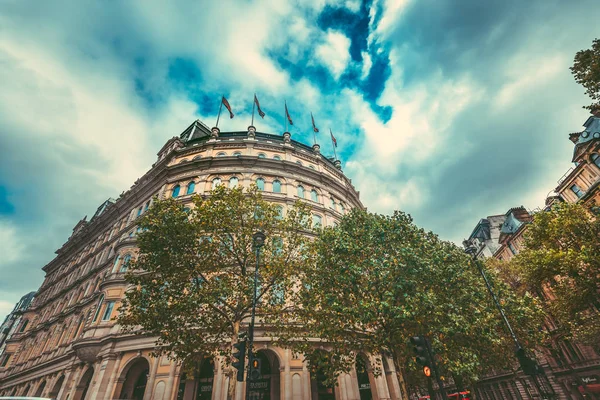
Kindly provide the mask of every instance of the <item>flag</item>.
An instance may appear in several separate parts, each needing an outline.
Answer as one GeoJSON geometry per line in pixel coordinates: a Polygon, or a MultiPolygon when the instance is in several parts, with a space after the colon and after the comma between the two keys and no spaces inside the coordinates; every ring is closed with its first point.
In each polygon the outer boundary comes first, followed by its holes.
{"type": "Polygon", "coordinates": [[[332,133],[330,129],[330,133],[332,141],[335,147],[337,147],[337,141],[333,134],[332,133]]]}
{"type": "Polygon", "coordinates": [[[285,103],[285,109],[286,117],[288,120],[290,125],[293,125],[293,122],[291,117],[287,108],[287,103],[285,103]]]}
{"type": "Polygon", "coordinates": [[[222,100],[222,104],[226,107],[230,114],[230,118],[231,120],[234,116],[230,105],[226,98],[223,95],[222,100]]]}
{"type": "Polygon", "coordinates": [[[319,130],[315,125],[315,124],[314,118],[311,112],[311,115],[313,130],[316,134],[317,132],[318,134],[319,130]]]}
{"type": "Polygon", "coordinates": [[[254,97],[254,101],[256,105],[258,112],[261,118],[264,118],[265,114],[262,110],[261,111],[260,105],[255,93],[254,97]]]}

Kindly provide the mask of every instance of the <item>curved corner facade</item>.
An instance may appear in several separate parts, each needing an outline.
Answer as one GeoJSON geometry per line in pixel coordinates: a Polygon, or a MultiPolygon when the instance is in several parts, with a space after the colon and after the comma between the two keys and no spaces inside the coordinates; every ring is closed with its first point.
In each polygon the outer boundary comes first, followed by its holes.
{"type": "MultiPolygon", "coordinates": [[[[157,400],[226,399],[229,376],[222,370],[220,360],[207,358],[194,376],[187,376],[177,363],[163,357],[153,357],[154,338],[123,333],[114,320],[127,286],[123,278],[128,259],[136,256],[136,221],[150,206],[154,198],[175,197],[184,204],[190,201],[192,195],[206,193],[219,184],[248,187],[255,182],[263,191],[265,198],[285,208],[300,199],[311,205],[314,221],[325,226],[333,225],[351,208],[362,207],[358,193],[341,170],[339,161],[323,157],[317,144],[311,147],[292,140],[290,134],[276,135],[256,132],[252,126],[243,132],[221,132],[196,121],[179,136],[170,139],[159,152],[157,161],[148,172],[116,200],[110,199],[103,203],[89,221],[85,219],[77,223],[70,238],[57,252],[57,257],[44,267],[46,277],[30,307],[24,312],[12,337],[7,341],[4,355],[0,362],[0,395],[39,396],[70,400],[93,399],[152,399],[157,400]]],[[[254,389],[258,399],[330,399],[343,400],[404,398],[393,363],[384,357],[382,374],[374,374],[369,365],[373,355],[363,355],[360,364],[350,374],[341,374],[336,387],[326,387],[315,373],[310,373],[302,356],[272,345],[267,337],[258,330],[256,341],[259,356],[262,360],[262,379],[254,389]]],[[[239,399],[243,399],[244,383],[238,383],[239,399]]]]}

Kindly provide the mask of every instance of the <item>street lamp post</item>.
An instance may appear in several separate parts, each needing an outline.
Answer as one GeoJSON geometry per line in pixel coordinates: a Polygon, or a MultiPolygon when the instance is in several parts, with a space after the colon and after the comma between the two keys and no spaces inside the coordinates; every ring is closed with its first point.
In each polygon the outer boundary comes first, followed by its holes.
{"type": "Polygon", "coordinates": [[[260,252],[265,243],[266,236],[263,232],[259,231],[253,234],[253,243],[256,253],[256,264],[254,274],[253,296],[251,318],[249,329],[248,342],[248,358],[249,366],[247,370],[246,387],[246,399],[249,399],[250,385],[249,377],[253,363],[254,354],[253,349],[255,318],[257,295],[258,277],[258,273],[260,258],[260,252]]]}
{"type": "Polygon", "coordinates": [[[480,262],[477,257],[478,248],[466,239],[463,243],[466,253],[471,256],[474,263],[485,282],[487,289],[507,328],[516,347],[515,354],[524,373],[532,377],[538,391],[543,396],[550,396],[554,397],[554,391],[542,368],[537,363],[534,359],[531,359],[526,355],[525,350],[521,345],[510,323],[507,318],[501,305],[496,295],[492,289],[491,285],[480,262]],[[538,382],[538,376],[540,376],[542,383],[538,382]],[[548,393],[546,389],[551,390],[548,393]]]}

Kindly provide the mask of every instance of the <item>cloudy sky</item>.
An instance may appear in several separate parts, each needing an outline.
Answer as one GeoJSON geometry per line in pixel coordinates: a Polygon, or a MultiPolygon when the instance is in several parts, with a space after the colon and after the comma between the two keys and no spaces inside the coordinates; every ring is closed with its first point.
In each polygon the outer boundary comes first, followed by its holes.
{"type": "MultiPolygon", "coordinates": [[[[44,278],[41,267],[51,260],[80,218],[91,214],[107,197],[116,197],[149,168],[162,144],[198,118],[213,126],[221,93],[227,96],[237,117],[222,120],[221,130],[244,130],[249,124],[253,92],[257,93],[267,117],[256,124],[259,131],[283,133],[283,103],[286,98],[293,118],[292,138],[309,143],[311,110],[322,133],[332,129],[337,138],[344,171],[354,182],[366,207],[381,213],[399,209],[411,213],[418,224],[439,233],[443,238],[458,241],[469,234],[478,219],[520,205],[535,209],[556,185],[556,181],[570,166],[572,147],[566,134],[578,130],[588,115],[581,107],[588,101],[568,70],[576,51],[590,47],[600,15],[596,1],[448,0],[287,1],[273,0],[170,1],[52,1],[3,0],[0,9],[0,320],[24,293],[38,288],[44,278]]],[[[324,153],[331,153],[331,145],[326,134],[319,135],[324,153]]]]}

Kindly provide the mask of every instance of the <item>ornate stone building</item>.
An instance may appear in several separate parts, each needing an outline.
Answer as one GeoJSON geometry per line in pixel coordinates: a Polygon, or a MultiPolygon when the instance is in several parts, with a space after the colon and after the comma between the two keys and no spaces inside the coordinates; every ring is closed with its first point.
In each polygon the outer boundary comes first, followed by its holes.
{"type": "MultiPolygon", "coordinates": [[[[341,170],[340,162],[322,156],[318,144],[310,147],[290,139],[290,133],[276,135],[256,132],[254,126],[243,132],[221,132],[196,120],[180,136],[170,139],[158,153],[158,159],[149,171],[116,200],[110,199],[103,203],[89,221],[85,218],[77,223],[70,238],[57,252],[56,258],[43,267],[46,276],[31,307],[24,314],[18,332],[6,344],[7,361],[0,369],[0,395],[44,396],[70,400],[93,399],[225,399],[229,379],[220,368],[220,363],[207,358],[196,376],[185,376],[178,365],[165,358],[150,357],[155,338],[124,334],[114,320],[126,288],[124,276],[129,259],[136,256],[136,221],[150,206],[155,198],[175,197],[184,204],[196,193],[208,193],[215,185],[246,186],[256,183],[266,199],[286,207],[300,198],[312,206],[314,222],[332,226],[349,208],[362,207],[358,193],[341,170]]],[[[258,330],[256,343],[262,363],[261,399],[400,399],[401,389],[393,365],[384,359],[384,374],[376,376],[367,368],[357,368],[350,374],[339,376],[337,387],[325,387],[317,377],[310,373],[301,357],[286,349],[274,347],[258,330]]],[[[243,383],[238,383],[238,393],[243,393],[243,383]]]]}
{"type": "MultiPolygon", "coordinates": [[[[538,349],[537,356],[549,379],[556,399],[600,399],[600,357],[591,347],[571,342],[555,334],[556,328],[555,322],[548,317],[545,328],[553,337],[553,350],[538,349]]],[[[546,199],[545,210],[557,202],[565,201],[572,203],[581,202],[593,212],[600,216],[600,111],[586,119],[583,131],[569,134],[569,138],[575,145],[572,161],[576,164],[560,178],[554,194],[546,199]]],[[[508,260],[515,256],[524,246],[524,234],[533,216],[523,206],[509,209],[506,214],[493,216],[480,220],[467,241],[479,247],[478,258],[493,257],[502,260],[508,260]]],[[[539,395],[528,378],[521,373],[515,374],[505,371],[496,371],[480,381],[477,391],[480,398],[493,400],[498,398],[533,399],[539,395]],[[510,385],[515,385],[512,391],[505,390],[510,385]]],[[[545,299],[553,299],[552,289],[547,287],[536,295],[545,299]]]]}

